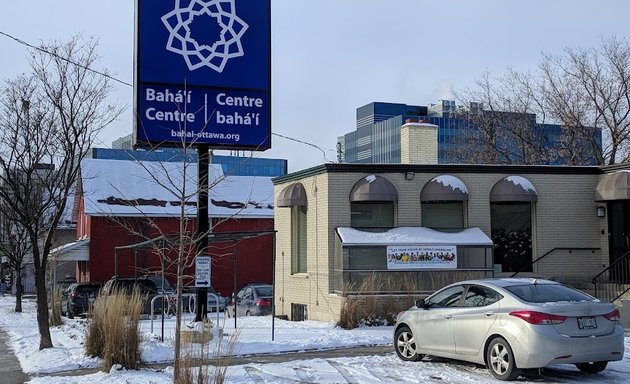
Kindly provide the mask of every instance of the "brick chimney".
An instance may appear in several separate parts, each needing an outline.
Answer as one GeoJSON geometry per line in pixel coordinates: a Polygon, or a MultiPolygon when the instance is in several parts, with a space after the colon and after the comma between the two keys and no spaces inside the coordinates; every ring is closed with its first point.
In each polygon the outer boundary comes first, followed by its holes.
{"type": "Polygon", "coordinates": [[[400,140],[401,150],[401,164],[438,164],[438,126],[422,120],[412,119],[407,119],[405,124],[401,126],[400,140]]]}

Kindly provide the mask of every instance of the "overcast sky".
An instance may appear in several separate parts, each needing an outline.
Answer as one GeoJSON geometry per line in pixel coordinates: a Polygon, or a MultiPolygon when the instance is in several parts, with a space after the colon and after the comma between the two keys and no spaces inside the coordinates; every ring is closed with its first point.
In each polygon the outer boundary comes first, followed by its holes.
{"type": "MultiPolygon", "coordinates": [[[[254,156],[285,158],[289,160],[289,171],[295,171],[336,159],[336,137],[354,129],[356,108],[373,101],[397,102],[418,105],[425,105],[450,96],[450,89],[468,89],[484,71],[500,75],[509,65],[518,70],[534,69],[542,52],[560,53],[564,47],[596,47],[603,37],[617,36],[626,39],[630,38],[630,0],[430,0],[272,0],[272,131],[323,147],[323,151],[276,136],[272,137],[272,149],[254,156]]],[[[93,1],[89,0],[22,0],[3,2],[0,14],[0,31],[34,44],[52,39],[67,40],[69,36],[79,33],[100,39],[101,65],[125,82],[133,82],[134,1],[130,0],[93,1]]],[[[27,48],[0,34],[0,78],[12,78],[26,70],[27,48]]],[[[109,147],[112,141],[132,132],[132,87],[116,83],[113,96],[129,107],[125,114],[102,134],[100,146],[109,147]]]]}

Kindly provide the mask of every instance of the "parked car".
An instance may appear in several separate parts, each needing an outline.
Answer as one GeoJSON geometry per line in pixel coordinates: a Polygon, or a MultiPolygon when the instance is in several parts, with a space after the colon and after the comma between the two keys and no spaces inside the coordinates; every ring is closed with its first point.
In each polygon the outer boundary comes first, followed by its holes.
{"type": "MultiPolygon", "coordinates": [[[[142,297],[142,315],[149,315],[151,312],[151,302],[154,297],[159,294],[157,286],[149,276],[125,277],[113,276],[103,285],[103,293],[106,295],[111,295],[117,288],[131,295],[134,289],[138,289],[142,297]]],[[[163,309],[163,300],[159,299],[155,300],[153,314],[160,313],[163,309]]]]}
{"type": "Polygon", "coordinates": [[[101,288],[101,283],[84,282],[82,283],[74,283],[70,285],[62,295],[61,308],[62,315],[65,315],[71,319],[75,316],[87,314],[89,311],[90,306],[96,299],[101,288]]]}
{"type": "Polygon", "coordinates": [[[268,315],[272,313],[273,286],[271,284],[261,283],[254,284],[250,283],[241,288],[234,298],[234,302],[230,302],[226,310],[229,317],[235,314],[238,316],[255,316],[268,315]]]}
{"type": "Polygon", "coordinates": [[[622,360],[624,353],[624,330],[620,323],[620,313],[616,307],[568,286],[556,282],[539,279],[506,278],[464,281],[447,286],[425,299],[417,300],[416,305],[398,315],[394,333],[394,348],[400,359],[408,361],[421,360],[424,354],[462,360],[485,365],[498,380],[512,380],[519,376],[519,369],[540,368],[556,364],[575,364],[579,370],[590,373],[598,373],[605,369],[608,361],[622,360]]]}
{"type": "Polygon", "coordinates": [[[66,291],[72,284],[77,282],[76,278],[72,276],[68,275],[66,275],[63,280],[60,280],[56,282],[56,287],[58,287],[62,292],[62,293],[66,291]]]}
{"type": "Polygon", "coordinates": [[[167,277],[163,277],[162,275],[145,275],[142,277],[153,281],[158,291],[158,293],[173,294],[175,293],[175,289],[167,277]]]}
{"type": "Polygon", "coordinates": [[[207,305],[208,312],[215,312],[218,306],[218,311],[222,312],[225,311],[227,303],[227,299],[219,294],[211,285],[208,289],[207,305]],[[216,295],[218,298],[218,303],[217,300],[213,295],[216,295]]]}

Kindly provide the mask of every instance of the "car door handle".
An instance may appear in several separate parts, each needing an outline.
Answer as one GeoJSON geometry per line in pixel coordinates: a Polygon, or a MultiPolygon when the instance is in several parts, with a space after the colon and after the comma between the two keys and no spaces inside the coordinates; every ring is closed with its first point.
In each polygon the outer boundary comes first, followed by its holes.
{"type": "Polygon", "coordinates": [[[489,317],[495,315],[495,313],[493,312],[487,312],[483,314],[487,317],[489,317]]]}
{"type": "Polygon", "coordinates": [[[452,318],[452,315],[446,315],[445,314],[444,319],[448,319],[447,320],[452,318]]]}

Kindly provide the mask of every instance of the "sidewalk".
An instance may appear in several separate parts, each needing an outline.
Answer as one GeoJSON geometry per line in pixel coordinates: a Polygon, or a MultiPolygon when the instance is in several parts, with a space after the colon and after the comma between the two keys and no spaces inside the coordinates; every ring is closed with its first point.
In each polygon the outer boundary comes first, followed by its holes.
{"type": "MultiPolygon", "coordinates": [[[[339,348],[324,350],[308,350],[277,353],[265,353],[254,355],[238,355],[230,358],[208,359],[208,364],[226,364],[230,366],[252,364],[260,364],[279,363],[297,360],[305,360],[318,358],[323,359],[345,357],[381,355],[394,354],[393,346],[361,346],[359,347],[339,348]]],[[[85,368],[67,371],[59,371],[51,373],[41,374],[35,375],[40,377],[47,376],[55,377],[60,376],[79,376],[91,374],[100,371],[101,368],[85,368]]],[[[173,366],[173,362],[167,362],[163,363],[141,363],[139,369],[160,370],[173,366]]],[[[194,362],[193,365],[197,366],[198,362],[194,362]]]]}
{"type": "Polygon", "coordinates": [[[0,381],[4,384],[20,384],[29,380],[28,376],[24,374],[19,363],[12,350],[8,346],[6,342],[8,335],[4,330],[0,328],[0,381]]]}

